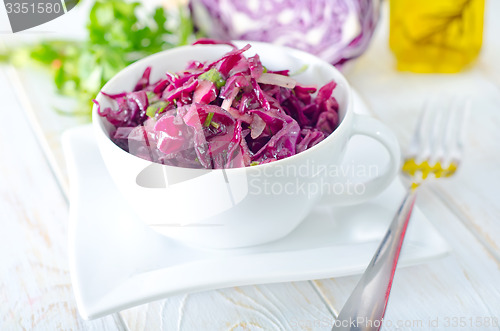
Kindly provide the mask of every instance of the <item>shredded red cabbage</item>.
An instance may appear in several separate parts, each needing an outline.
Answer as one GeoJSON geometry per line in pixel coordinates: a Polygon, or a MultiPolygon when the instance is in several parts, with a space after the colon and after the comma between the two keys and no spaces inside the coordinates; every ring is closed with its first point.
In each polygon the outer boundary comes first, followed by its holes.
{"type": "MultiPolygon", "coordinates": [[[[176,74],[166,73],[165,78],[152,84],[149,79],[151,68],[147,68],[133,91],[112,95],[102,93],[116,102],[116,107],[103,109],[98,105],[98,114],[106,118],[115,128],[110,137],[118,146],[132,154],[150,161],[181,167],[217,169],[249,166],[276,161],[304,151],[319,143],[335,130],[339,123],[338,104],[332,93],[337,84],[331,81],[318,90],[313,86],[302,85],[289,76],[287,71],[269,71],[262,64],[258,55],[247,58],[243,54],[251,45],[239,49],[233,46],[233,50],[212,63],[189,62],[185,70],[176,74]]],[[[205,40],[201,43],[217,42],[205,40]]]]}

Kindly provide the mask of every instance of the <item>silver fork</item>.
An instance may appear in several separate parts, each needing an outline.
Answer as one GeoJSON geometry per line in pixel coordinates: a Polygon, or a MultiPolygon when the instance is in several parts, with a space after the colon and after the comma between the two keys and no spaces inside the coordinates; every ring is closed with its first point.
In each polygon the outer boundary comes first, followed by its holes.
{"type": "Polygon", "coordinates": [[[390,226],[370,263],[336,319],[332,330],[379,330],[382,325],[398,260],[419,187],[427,180],[452,176],[458,168],[462,157],[463,145],[463,135],[466,113],[470,107],[470,100],[459,101],[456,97],[449,105],[436,107],[436,102],[427,102],[421,114],[411,143],[403,164],[402,172],[410,178],[411,184],[390,226]]]}

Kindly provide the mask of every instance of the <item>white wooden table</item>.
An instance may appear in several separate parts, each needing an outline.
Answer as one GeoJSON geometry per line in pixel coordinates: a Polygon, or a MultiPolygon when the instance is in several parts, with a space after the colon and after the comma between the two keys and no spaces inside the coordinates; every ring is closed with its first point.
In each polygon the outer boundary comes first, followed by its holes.
{"type": "MultiPolygon", "coordinates": [[[[357,282],[358,276],[223,289],[167,298],[92,321],[83,321],[76,310],[68,268],[67,235],[68,207],[66,178],[60,147],[60,133],[65,129],[76,125],[75,121],[44,110],[51,107],[51,99],[43,96],[34,103],[24,93],[38,93],[33,73],[27,74],[2,65],[0,74],[0,330],[54,330],[58,329],[125,330],[329,330],[335,317],[357,282]]],[[[386,317],[392,326],[386,325],[385,330],[435,329],[444,330],[500,329],[500,149],[500,22],[500,0],[488,0],[487,7],[484,48],[480,58],[472,69],[456,75],[419,75],[396,72],[387,44],[387,15],[386,10],[375,39],[369,50],[347,74],[349,80],[369,105],[374,115],[393,128],[403,147],[407,144],[422,102],[427,96],[437,91],[466,92],[474,97],[473,108],[466,145],[466,158],[459,172],[453,179],[425,188],[417,204],[448,243],[452,251],[448,256],[420,265],[399,269],[396,275],[386,317]]],[[[2,34],[0,38],[8,42],[15,36],[2,34]]],[[[64,20],[83,21],[82,17],[73,16],[64,20]]]]}

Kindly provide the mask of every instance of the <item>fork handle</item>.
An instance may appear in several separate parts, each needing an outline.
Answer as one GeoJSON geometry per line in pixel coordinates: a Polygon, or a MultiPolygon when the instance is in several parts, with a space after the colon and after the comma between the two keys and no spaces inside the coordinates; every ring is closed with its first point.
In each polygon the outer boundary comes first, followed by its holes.
{"type": "Polygon", "coordinates": [[[389,297],[395,271],[409,220],[411,216],[416,197],[417,188],[410,188],[400,206],[389,228],[376,252],[357,285],[339,314],[336,320],[332,330],[379,330],[382,325],[384,315],[389,297]]]}

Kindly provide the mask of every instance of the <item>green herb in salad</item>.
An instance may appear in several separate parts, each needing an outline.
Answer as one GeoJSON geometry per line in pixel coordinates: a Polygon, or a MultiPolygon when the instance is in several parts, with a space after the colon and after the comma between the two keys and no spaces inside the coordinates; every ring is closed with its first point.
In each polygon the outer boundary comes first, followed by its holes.
{"type": "Polygon", "coordinates": [[[146,110],[146,114],[147,116],[152,118],[156,116],[158,114],[160,114],[165,111],[165,109],[169,104],[170,103],[162,100],[160,101],[155,102],[151,104],[150,104],[146,110]]]}
{"type": "Polygon", "coordinates": [[[222,75],[216,68],[212,68],[199,76],[199,79],[204,80],[210,81],[216,84],[217,88],[221,89],[220,88],[225,85],[226,81],[223,79],[222,75]]]}
{"type": "Polygon", "coordinates": [[[207,115],[206,119],[204,123],[204,127],[207,127],[211,125],[214,114],[213,112],[209,112],[207,115]]]}

